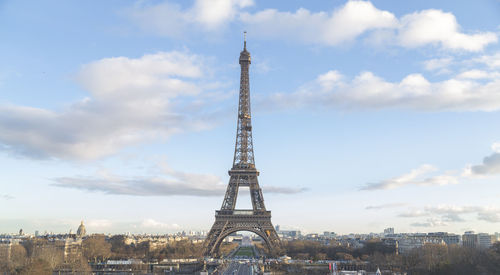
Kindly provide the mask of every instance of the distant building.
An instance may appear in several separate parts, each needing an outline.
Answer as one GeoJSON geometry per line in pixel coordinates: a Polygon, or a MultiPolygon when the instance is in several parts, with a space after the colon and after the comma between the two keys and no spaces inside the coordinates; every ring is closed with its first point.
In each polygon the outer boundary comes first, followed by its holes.
{"type": "Polygon", "coordinates": [[[277,225],[276,224],[275,229],[277,232],[280,231],[280,227],[281,226],[277,225]]]}
{"type": "Polygon", "coordinates": [[[277,232],[277,233],[280,237],[289,238],[295,239],[301,237],[301,231],[293,230],[290,230],[286,231],[281,231],[277,232]]]}
{"type": "Polygon", "coordinates": [[[459,245],[461,241],[461,236],[459,235],[454,234],[446,232],[431,232],[433,233],[428,233],[427,236],[429,237],[441,239],[447,244],[445,245],[459,245]]]}
{"type": "Polygon", "coordinates": [[[462,237],[462,245],[465,247],[476,248],[485,249],[490,248],[495,241],[496,237],[494,235],[490,235],[486,233],[480,233],[476,234],[472,231],[466,231],[462,237]]]}
{"type": "Polygon", "coordinates": [[[83,221],[81,221],[81,223],[77,230],[77,237],[81,237],[80,238],[86,235],[86,231],[85,227],[83,223],[83,221]]]}
{"type": "Polygon", "coordinates": [[[494,242],[495,236],[487,234],[488,233],[479,233],[478,236],[478,247],[482,249],[486,249],[491,247],[494,242]]]}
{"type": "Polygon", "coordinates": [[[395,228],[392,227],[384,229],[384,235],[393,235],[394,233],[394,229],[395,228]]]}
{"type": "Polygon", "coordinates": [[[414,236],[412,237],[405,238],[398,240],[398,241],[397,245],[399,254],[405,254],[416,248],[422,247],[423,246],[427,244],[437,244],[446,246],[446,244],[442,239],[438,238],[423,236],[414,236]]]}
{"type": "Polygon", "coordinates": [[[475,231],[466,231],[462,236],[462,245],[465,247],[473,248],[477,248],[478,246],[478,235],[473,232],[475,231]]]}
{"type": "Polygon", "coordinates": [[[334,232],[325,231],[323,234],[323,237],[326,238],[331,239],[336,237],[338,235],[334,232]]]}

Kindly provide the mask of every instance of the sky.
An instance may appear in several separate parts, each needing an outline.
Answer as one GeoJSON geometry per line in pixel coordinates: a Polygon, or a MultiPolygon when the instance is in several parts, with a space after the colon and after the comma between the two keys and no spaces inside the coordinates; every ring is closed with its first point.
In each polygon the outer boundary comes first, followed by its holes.
{"type": "MultiPolygon", "coordinates": [[[[209,230],[222,203],[233,159],[240,69],[238,59],[243,43],[243,31],[247,31],[247,48],[251,54],[250,81],[255,159],[267,209],[272,211],[272,222],[284,229],[312,232],[334,231],[341,234],[379,232],[393,226],[396,232],[500,232],[500,0],[458,1],[358,1],[166,0],[50,1],[0,0],[0,233],[13,233],[22,228],[26,233],[75,231],[82,219],[89,232],[118,233],[166,233],[187,230],[209,230]]],[[[241,191],[236,206],[241,209],[251,207],[249,192],[241,191]]]]}

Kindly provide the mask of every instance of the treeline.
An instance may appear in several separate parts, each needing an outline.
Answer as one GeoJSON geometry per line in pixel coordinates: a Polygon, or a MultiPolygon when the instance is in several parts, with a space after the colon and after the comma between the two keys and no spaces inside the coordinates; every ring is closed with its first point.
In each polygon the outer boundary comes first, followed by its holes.
{"type": "MultiPolygon", "coordinates": [[[[202,249],[202,243],[193,243],[189,240],[185,240],[170,242],[163,246],[157,248],[153,247],[151,241],[146,241],[138,243],[126,244],[126,236],[116,235],[110,238],[103,235],[92,235],[82,241],[81,246],[77,246],[73,251],[69,251],[65,257],[63,242],[58,244],[52,241],[40,238],[27,240],[18,245],[12,245],[10,255],[10,259],[7,261],[0,259],[0,273],[15,274],[52,274],[52,272],[58,270],[77,271],[81,274],[91,273],[91,267],[90,263],[95,263],[104,262],[108,260],[139,259],[148,262],[161,261],[165,259],[194,258],[201,257],[202,249]]],[[[227,252],[233,248],[229,245],[223,244],[221,250],[227,252]]]]}
{"type": "Polygon", "coordinates": [[[347,246],[331,245],[326,245],[315,241],[295,240],[293,241],[283,242],[280,254],[285,254],[295,259],[311,260],[315,261],[322,260],[367,260],[369,255],[372,255],[376,253],[387,254],[394,254],[396,249],[392,246],[386,245],[379,240],[368,240],[362,248],[355,249],[347,246]]]}
{"type": "Polygon", "coordinates": [[[500,243],[496,243],[489,249],[482,250],[453,245],[448,246],[435,244],[428,244],[415,249],[404,255],[396,255],[394,246],[386,245],[379,240],[373,240],[366,242],[364,247],[360,248],[352,248],[343,246],[331,245],[326,245],[312,241],[297,241],[283,242],[281,254],[286,254],[294,259],[313,260],[330,260],[360,262],[365,262],[368,267],[372,269],[378,267],[396,272],[408,272],[408,274],[482,274],[500,274],[500,243]]]}

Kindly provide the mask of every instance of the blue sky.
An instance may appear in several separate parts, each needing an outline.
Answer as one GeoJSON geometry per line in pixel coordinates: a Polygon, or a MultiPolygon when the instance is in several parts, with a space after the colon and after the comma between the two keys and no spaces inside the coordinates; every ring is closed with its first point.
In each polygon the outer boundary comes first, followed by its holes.
{"type": "MultiPolygon", "coordinates": [[[[248,31],[248,50],[252,53],[251,86],[255,155],[267,208],[272,211],[274,225],[311,232],[380,232],[387,227],[395,227],[398,232],[462,231],[500,232],[500,127],[500,45],[500,1],[272,1],[244,0],[190,1],[0,1],[0,232],[67,231],[85,220],[89,232],[170,232],[182,230],[208,230],[222,201],[233,156],[239,76],[238,56],[242,48],[242,31],[248,31]]],[[[242,193],[237,206],[250,207],[249,194],[242,193]]]]}

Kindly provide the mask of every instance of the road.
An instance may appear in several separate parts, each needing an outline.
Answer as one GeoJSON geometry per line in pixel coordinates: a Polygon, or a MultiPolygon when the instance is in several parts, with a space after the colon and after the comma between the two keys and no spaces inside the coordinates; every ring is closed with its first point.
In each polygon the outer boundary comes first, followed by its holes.
{"type": "Polygon", "coordinates": [[[224,270],[223,275],[249,275],[253,274],[253,268],[250,262],[238,261],[234,260],[229,263],[228,267],[224,270]]]}
{"type": "Polygon", "coordinates": [[[245,244],[237,247],[234,251],[230,253],[228,258],[225,259],[228,261],[226,267],[221,274],[226,275],[249,275],[258,274],[258,264],[256,261],[256,253],[257,251],[250,241],[250,245],[246,243],[245,244]]]}

